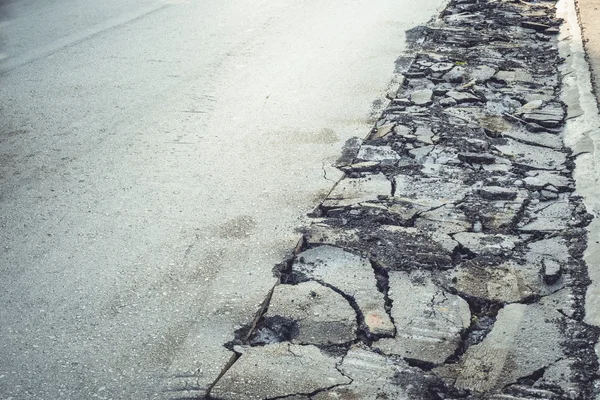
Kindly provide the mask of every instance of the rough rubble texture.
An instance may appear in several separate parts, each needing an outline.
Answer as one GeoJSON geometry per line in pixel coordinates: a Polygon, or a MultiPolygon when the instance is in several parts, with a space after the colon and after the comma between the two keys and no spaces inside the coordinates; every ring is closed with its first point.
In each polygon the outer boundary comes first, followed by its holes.
{"type": "Polygon", "coordinates": [[[452,0],[437,20],[410,33],[415,39],[411,54],[398,60],[405,81],[353,157],[347,155],[338,162],[345,175],[315,212],[293,257],[275,269],[281,281],[252,323],[238,331],[230,346],[239,353],[239,358],[225,369],[207,397],[215,399],[545,399],[592,399],[598,365],[594,350],[599,331],[583,323],[587,271],[581,259],[586,240],[584,228],[591,218],[574,192],[572,152],[562,145],[561,134],[567,107],[559,101],[561,82],[556,34],[561,21],[555,20],[555,1],[495,0],[452,0]]]}

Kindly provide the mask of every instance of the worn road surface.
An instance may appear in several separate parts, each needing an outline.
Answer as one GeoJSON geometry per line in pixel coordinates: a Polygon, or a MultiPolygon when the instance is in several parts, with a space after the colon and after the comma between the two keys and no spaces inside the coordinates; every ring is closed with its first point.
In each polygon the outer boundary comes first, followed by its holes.
{"type": "Polygon", "coordinates": [[[195,375],[198,388],[211,384],[232,355],[223,346],[237,326],[248,323],[274,282],[271,269],[299,239],[293,230],[301,225],[304,214],[325,197],[339,173],[330,167],[348,138],[367,134],[374,100],[383,99],[397,57],[404,50],[404,31],[433,17],[442,0],[265,1],[241,2],[228,1],[130,0],[39,2],[24,0],[11,3],[11,21],[2,28],[5,57],[0,63],[0,397],[4,399],[140,399],[164,397],[161,387],[169,377],[195,375]]]}

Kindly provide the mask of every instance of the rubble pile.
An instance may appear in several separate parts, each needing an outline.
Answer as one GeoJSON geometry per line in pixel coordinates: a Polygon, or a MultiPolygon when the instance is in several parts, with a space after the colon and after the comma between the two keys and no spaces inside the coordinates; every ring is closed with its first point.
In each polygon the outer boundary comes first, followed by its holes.
{"type": "Polygon", "coordinates": [[[555,18],[555,1],[491,0],[452,0],[439,19],[420,29],[411,57],[405,57],[404,83],[353,158],[339,163],[345,175],[317,210],[294,257],[275,271],[281,278],[262,313],[229,344],[240,356],[209,391],[212,399],[592,399],[598,365],[594,349],[599,332],[583,322],[587,272],[581,256],[586,244],[585,227],[591,218],[574,192],[573,161],[561,138],[567,108],[559,99],[561,81],[557,43],[560,21],[555,18]]]}

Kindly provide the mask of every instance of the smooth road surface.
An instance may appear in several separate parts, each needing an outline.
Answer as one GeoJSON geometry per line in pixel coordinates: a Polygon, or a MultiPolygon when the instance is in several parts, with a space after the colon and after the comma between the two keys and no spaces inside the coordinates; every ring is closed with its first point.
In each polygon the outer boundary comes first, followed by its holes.
{"type": "Polygon", "coordinates": [[[231,340],[234,329],[249,322],[274,282],[271,270],[296,244],[304,217],[327,193],[339,175],[331,167],[347,139],[368,134],[375,102],[382,99],[394,70],[394,61],[405,48],[404,31],[434,17],[442,4],[442,0],[197,0],[12,0],[9,21],[0,25],[3,58],[0,62],[0,399],[154,399],[171,395],[164,388],[203,388],[213,382],[232,354],[222,345],[231,340]]]}

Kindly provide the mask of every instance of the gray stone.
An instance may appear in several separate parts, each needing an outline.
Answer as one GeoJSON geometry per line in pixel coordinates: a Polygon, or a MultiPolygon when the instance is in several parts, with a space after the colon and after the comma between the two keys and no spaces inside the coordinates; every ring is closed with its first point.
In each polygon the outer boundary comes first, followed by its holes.
{"type": "Polygon", "coordinates": [[[468,303],[458,296],[451,294],[436,286],[427,272],[417,271],[410,273],[402,271],[390,271],[389,276],[389,297],[394,301],[391,312],[396,326],[396,336],[391,339],[382,339],[374,343],[373,347],[387,354],[396,354],[404,357],[437,364],[443,363],[448,357],[454,353],[459,344],[462,331],[470,325],[471,314],[468,303]]]}
{"type": "Polygon", "coordinates": [[[392,105],[395,106],[401,106],[408,107],[412,105],[413,103],[410,99],[406,98],[397,98],[392,101],[392,105]]]}
{"type": "Polygon", "coordinates": [[[467,73],[466,69],[464,67],[460,66],[455,66],[450,71],[445,74],[444,73],[443,79],[447,81],[448,82],[457,83],[462,82],[466,79],[467,73]]]}
{"type": "Polygon", "coordinates": [[[524,143],[534,145],[549,147],[555,150],[561,150],[564,145],[562,140],[560,136],[552,134],[546,133],[535,133],[511,130],[502,133],[503,136],[512,138],[524,143]]]}
{"type": "Polygon", "coordinates": [[[359,178],[345,178],[337,184],[332,192],[322,205],[325,209],[338,208],[356,205],[364,202],[377,200],[380,195],[389,196],[391,193],[392,186],[390,181],[383,174],[379,173],[359,178]]]}
{"type": "Polygon", "coordinates": [[[540,305],[509,304],[499,311],[496,321],[492,330],[481,343],[468,348],[458,365],[448,367],[456,372],[456,387],[481,392],[488,392],[501,389],[508,385],[516,382],[519,378],[527,376],[540,369],[549,366],[564,357],[561,344],[563,340],[557,321],[561,316],[558,312],[540,305]]]}
{"type": "Polygon", "coordinates": [[[395,197],[401,199],[407,199],[420,205],[433,208],[441,206],[445,204],[457,202],[465,197],[472,189],[464,184],[461,180],[442,177],[424,177],[401,175],[395,177],[396,183],[396,188],[395,197]]]}
{"type": "Polygon", "coordinates": [[[551,258],[547,258],[543,260],[543,272],[544,280],[547,284],[551,285],[556,283],[560,278],[562,274],[562,268],[559,262],[551,258]]]}
{"type": "Polygon", "coordinates": [[[560,190],[568,189],[572,182],[570,178],[563,176],[553,172],[545,171],[531,171],[532,176],[529,176],[523,180],[529,188],[540,189],[545,187],[550,184],[560,190]]]}
{"type": "Polygon", "coordinates": [[[558,199],[559,196],[558,195],[556,192],[547,190],[541,190],[540,193],[540,199],[544,201],[553,200],[558,199]]]}
{"type": "Polygon", "coordinates": [[[442,62],[440,63],[436,63],[430,66],[429,68],[431,72],[436,73],[445,73],[451,70],[454,68],[454,64],[449,62],[442,62]]]}
{"type": "Polygon", "coordinates": [[[540,276],[540,269],[537,263],[527,263],[519,264],[511,260],[500,265],[495,266],[479,265],[472,262],[468,262],[446,273],[448,287],[453,287],[460,293],[479,298],[507,303],[520,302],[534,295],[539,296],[547,296],[562,289],[565,284],[555,282],[551,285],[546,284],[540,276]]]}
{"type": "Polygon", "coordinates": [[[458,210],[452,205],[446,205],[426,212],[421,213],[420,217],[415,222],[415,228],[422,229],[428,231],[441,232],[445,234],[452,234],[468,230],[471,224],[462,211],[458,210]]]}
{"type": "Polygon", "coordinates": [[[539,99],[537,99],[529,102],[515,110],[515,114],[520,115],[534,111],[541,108],[543,105],[543,101],[539,99]]]}
{"type": "Polygon", "coordinates": [[[494,230],[509,226],[513,223],[522,210],[525,200],[529,198],[528,190],[519,190],[516,199],[509,201],[502,200],[500,201],[490,201],[487,207],[480,211],[480,216],[482,217],[484,226],[487,229],[494,230]]]}
{"type": "Polygon", "coordinates": [[[434,378],[425,374],[417,368],[411,367],[401,359],[391,359],[373,352],[365,346],[357,345],[349,350],[339,368],[344,374],[353,380],[351,384],[338,387],[317,394],[311,398],[315,400],[353,399],[370,400],[395,399],[399,400],[408,399],[419,399],[431,390],[431,382],[434,378]]]}
{"type": "Polygon", "coordinates": [[[451,98],[444,98],[439,101],[439,104],[444,107],[451,107],[457,105],[458,103],[455,99],[451,98]]]}
{"type": "Polygon", "coordinates": [[[469,74],[470,78],[473,79],[478,83],[483,83],[488,80],[492,78],[496,73],[496,69],[486,65],[480,65],[470,69],[469,74]]]}
{"type": "Polygon", "coordinates": [[[565,111],[559,103],[552,102],[542,108],[536,110],[529,113],[525,113],[522,115],[522,119],[528,122],[532,122],[540,125],[544,127],[553,128],[560,126],[564,120],[565,116],[565,111]]]}
{"type": "Polygon", "coordinates": [[[393,163],[400,159],[400,155],[389,146],[377,146],[363,145],[360,149],[357,156],[357,160],[380,162],[386,164],[393,163]]]}
{"type": "MultiPolygon", "coordinates": [[[[568,289],[563,287],[555,292],[544,296],[540,299],[538,303],[542,306],[548,307],[558,311],[567,316],[573,317],[575,310],[575,304],[574,297],[568,289]]],[[[553,286],[557,286],[556,284],[553,286]]]]}
{"type": "Polygon", "coordinates": [[[293,265],[293,270],[302,274],[308,278],[313,279],[335,288],[348,296],[352,297],[363,315],[365,324],[370,333],[377,335],[393,335],[394,327],[385,309],[385,300],[383,295],[377,288],[377,281],[372,267],[369,260],[365,257],[353,254],[337,247],[327,246],[320,246],[305,251],[298,255],[293,265]]]}
{"type": "Polygon", "coordinates": [[[410,126],[402,125],[403,124],[399,124],[395,126],[394,131],[396,135],[404,137],[404,136],[412,134],[413,130],[410,126]]]}
{"type": "Polygon", "coordinates": [[[518,228],[521,231],[527,232],[534,231],[560,231],[566,229],[571,217],[571,208],[568,199],[560,199],[549,204],[547,203],[541,203],[529,206],[527,209],[528,214],[532,215],[530,218],[530,222],[526,222],[518,228]]]}
{"type": "Polygon", "coordinates": [[[495,145],[496,149],[513,159],[515,163],[532,168],[550,170],[556,169],[562,166],[566,160],[566,156],[564,153],[543,147],[524,144],[507,138],[508,142],[506,145],[495,145]]]}
{"type": "Polygon", "coordinates": [[[280,285],[275,288],[265,318],[280,316],[295,321],[298,330],[292,342],[299,344],[313,344],[317,345],[340,344],[355,340],[357,327],[355,311],[344,297],[332,290],[314,281],[300,283],[296,285],[280,285]]]}
{"type": "Polygon", "coordinates": [[[575,399],[580,391],[578,384],[575,380],[570,379],[573,371],[577,368],[574,364],[575,360],[573,359],[563,359],[565,360],[560,360],[546,368],[542,377],[538,381],[534,383],[534,387],[542,387],[557,386],[561,388],[569,399],[575,399]]]}
{"type": "Polygon", "coordinates": [[[482,100],[478,97],[470,93],[466,92],[460,92],[453,90],[451,90],[445,95],[453,99],[459,104],[466,103],[481,102],[482,100]]]}
{"type": "Polygon", "coordinates": [[[436,96],[441,96],[445,95],[448,91],[453,89],[453,85],[449,83],[441,83],[437,85],[436,85],[433,91],[436,96]]]}
{"type": "Polygon", "coordinates": [[[227,400],[260,400],[297,394],[308,394],[337,385],[349,384],[351,380],[343,375],[335,368],[340,359],[331,357],[324,354],[315,346],[301,346],[288,343],[279,343],[260,347],[248,348],[211,390],[211,397],[227,400]]]}
{"type": "Polygon", "coordinates": [[[562,237],[552,237],[554,238],[545,239],[529,243],[527,246],[529,250],[526,255],[527,261],[533,263],[537,262],[541,263],[543,259],[550,257],[562,263],[568,262],[569,258],[569,253],[567,245],[565,241],[562,237]]]}
{"type": "Polygon", "coordinates": [[[369,140],[374,140],[383,138],[387,136],[392,132],[394,128],[394,124],[387,124],[376,128],[374,132],[369,136],[369,140]]]}
{"type": "Polygon", "coordinates": [[[517,198],[518,191],[514,189],[507,188],[495,186],[486,186],[479,189],[480,196],[486,199],[491,200],[513,200],[517,198]]]}
{"type": "Polygon", "coordinates": [[[430,89],[420,89],[422,90],[417,90],[411,93],[411,94],[410,98],[413,103],[418,106],[427,106],[431,104],[432,104],[433,91],[430,89]]]}
{"type": "Polygon", "coordinates": [[[435,147],[434,145],[428,145],[430,146],[425,146],[419,147],[415,149],[410,150],[409,153],[417,162],[422,163],[432,151],[435,147]]]}
{"type": "Polygon", "coordinates": [[[470,232],[461,232],[454,235],[453,238],[463,246],[476,254],[502,254],[507,251],[511,251],[520,241],[519,237],[499,234],[490,234],[470,232]]]}
{"type": "Polygon", "coordinates": [[[494,79],[503,82],[507,84],[511,84],[515,82],[530,82],[534,79],[529,73],[524,70],[520,69],[516,69],[512,71],[506,71],[502,70],[497,72],[494,76],[494,79]]]}

